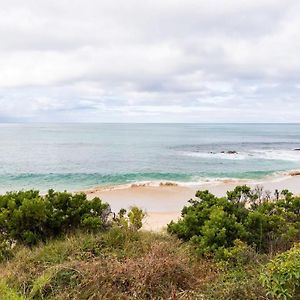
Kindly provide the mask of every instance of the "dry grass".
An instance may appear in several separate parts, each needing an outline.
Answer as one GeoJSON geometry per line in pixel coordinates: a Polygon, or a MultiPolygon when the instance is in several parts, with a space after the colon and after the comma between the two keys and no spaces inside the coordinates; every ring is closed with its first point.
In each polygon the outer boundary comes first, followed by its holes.
{"type": "Polygon", "coordinates": [[[95,235],[83,235],[71,236],[63,240],[56,240],[32,249],[22,248],[18,250],[15,258],[8,263],[0,265],[0,280],[5,281],[7,286],[25,299],[197,299],[193,291],[200,290],[217,275],[216,267],[210,262],[196,259],[190,252],[190,248],[186,245],[182,245],[179,241],[166,235],[141,232],[134,232],[118,229],[113,229],[106,233],[95,235]]]}
{"type": "Polygon", "coordinates": [[[187,256],[177,253],[174,248],[170,248],[170,244],[166,243],[160,243],[153,246],[148,253],[141,257],[137,258],[127,258],[123,260],[112,259],[104,261],[98,260],[91,262],[85,262],[79,266],[83,275],[83,279],[81,284],[85,289],[79,289],[80,293],[75,296],[79,299],[87,299],[91,297],[95,299],[99,299],[103,296],[103,288],[105,292],[106,299],[116,299],[124,297],[128,299],[177,299],[185,292],[199,287],[209,280],[214,273],[209,271],[206,264],[192,262],[187,256]]]}

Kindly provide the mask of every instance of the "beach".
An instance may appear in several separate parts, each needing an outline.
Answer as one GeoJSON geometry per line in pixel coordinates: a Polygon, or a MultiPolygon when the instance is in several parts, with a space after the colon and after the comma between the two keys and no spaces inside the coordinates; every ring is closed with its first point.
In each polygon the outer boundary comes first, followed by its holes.
{"type": "Polygon", "coordinates": [[[164,229],[171,220],[177,220],[180,216],[181,209],[187,204],[189,199],[194,198],[195,194],[198,190],[208,190],[212,193],[218,196],[226,195],[226,191],[234,189],[238,185],[242,185],[246,184],[253,188],[257,186],[263,186],[265,190],[269,191],[273,194],[277,188],[279,190],[287,189],[296,194],[300,194],[300,176],[297,171],[284,175],[272,176],[259,180],[222,180],[213,182],[203,183],[196,185],[186,185],[175,183],[144,183],[127,185],[110,187],[101,187],[83,191],[87,194],[88,198],[99,197],[110,204],[113,211],[117,212],[121,208],[128,208],[131,206],[137,206],[146,211],[147,215],[144,222],[144,229],[149,230],[158,231],[164,229]]]}
{"type": "Polygon", "coordinates": [[[189,199],[194,197],[197,190],[208,190],[220,197],[238,185],[249,184],[252,188],[259,184],[269,191],[288,189],[296,194],[300,194],[300,124],[196,124],[192,123],[182,124],[129,124],[88,123],[84,124],[64,123],[66,124],[0,124],[0,194],[12,191],[36,189],[45,195],[48,190],[76,192],[83,191],[91,198],[97,196],[109,203],[114,212],[135,205],[147,211],[144,228],[152,230],[160,230],[173,219],[177,219],[183,206],[187,204],[189,199]]]}

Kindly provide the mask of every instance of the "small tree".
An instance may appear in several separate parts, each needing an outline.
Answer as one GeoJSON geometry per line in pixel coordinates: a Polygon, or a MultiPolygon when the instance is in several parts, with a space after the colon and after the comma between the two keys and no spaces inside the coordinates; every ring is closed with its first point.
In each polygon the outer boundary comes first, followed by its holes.
{"type": "Polygon", "coordinates": [[[114,220],[116,225],[122,228],[126,229],[130,229],[136,231],[143,227],[143,220],[146,215],[146,213],[141,209],[135,206],[132,206],[127,214],[127,209],[122,208],[119,212],[115,217],[114,220]]]}
{"type": "Polygon", "coordinates": [[[134,229],[135,230],[140,230],[138,229],[142,228],[143,222],[143,220],[146,214],[145,213],[143,210],[135,206],[133,207],[131,207],[130,212],[129,210],[128,216],[130,224],[130,228],[134,229]]]}

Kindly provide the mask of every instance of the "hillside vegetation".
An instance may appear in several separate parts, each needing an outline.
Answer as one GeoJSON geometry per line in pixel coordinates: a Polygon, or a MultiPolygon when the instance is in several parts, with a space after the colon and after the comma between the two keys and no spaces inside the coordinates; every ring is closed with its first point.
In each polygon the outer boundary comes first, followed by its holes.
{"type": "Polygon", "coordinates": [[[116,214],[112,213],[108,204],[104,203],[97,197],[88,202],[84,194],[59,193],[50,190],[47,195],[41,195],[36,191],[26,191],[10,193],[0,196],[0,299],[163,299],[300,299],[300,244],[298,244],[300,227],[300,199],[287,191],[278,192],[273,196],[259,188],[252,190],[246,186],[241,186],[232,191],[228,192],[226,197],[218,198],[206,191],[199,191],[182,211],[182,218],[177,222],[172,222],[168,225],[167,232],[157,233],[146,232],[141,229],[144,212],[135,206],[129,212],[122,210],[116,214]]]}

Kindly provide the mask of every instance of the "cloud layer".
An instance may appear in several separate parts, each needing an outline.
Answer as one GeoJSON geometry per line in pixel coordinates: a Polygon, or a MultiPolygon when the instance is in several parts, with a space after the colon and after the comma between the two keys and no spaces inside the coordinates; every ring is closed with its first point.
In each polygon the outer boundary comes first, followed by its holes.
{"type": "Polygon", "coordinates": [[[93,122],[299,122],[300,115],[300,2],[296,0],[152,0],[113,0],[80,0],[8,1],[0,0],[0,121],[70,121],[93,122]]]}

